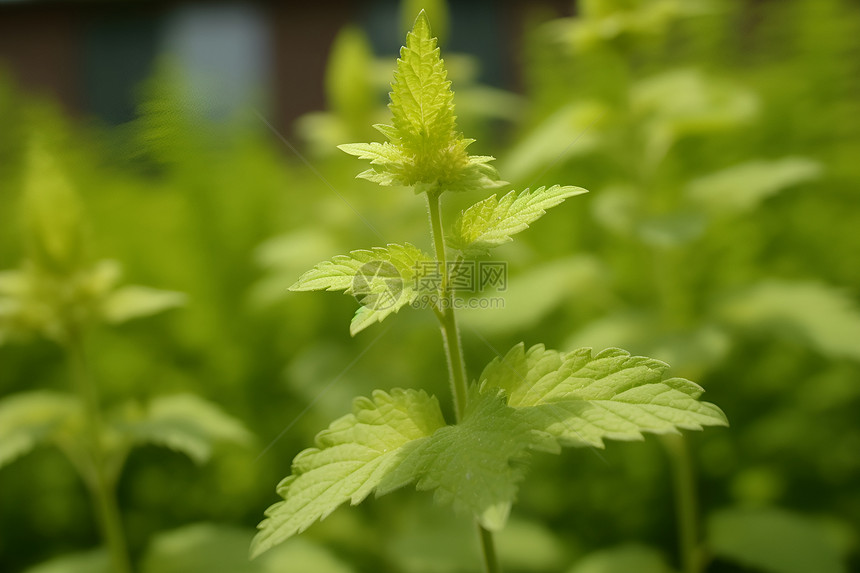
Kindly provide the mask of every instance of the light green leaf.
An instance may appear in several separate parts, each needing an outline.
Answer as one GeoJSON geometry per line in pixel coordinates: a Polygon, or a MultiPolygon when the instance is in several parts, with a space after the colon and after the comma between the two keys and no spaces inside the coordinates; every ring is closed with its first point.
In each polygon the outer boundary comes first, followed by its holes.
{"type": "Polygon", "coordinates": [[[591,153],[596,150],[602,142],[598,124],[611,114],[604,104],[593,101],[587,101],[566,105],[533,128],[531,132],[515,145],[510,150],[503,160],[501,170],[511,181],[520,181],[529,176],[558,165],[564,166],[568,160],[591,153]]]}
{"type": "Polygon", "coordinates": [[[529,225],[545,214],[546,210],[563,202],[566,198],[585,193],[587,190],[577,187],[556,185],[548,188],[541,187],[532,192],[527,189],[518,194],[514,191],[509,192],[500,199],[495,195],[481,201],[465,210],[455,222],[449,240],[451,246],[469,255],[486,253],[489,249],[513,240],[512,235],[527,229],[529,225]]]}
{"type": "Polygon", "coordinates": [[[643,198],[648,195],[637,187],[627,184],[612,184],[596,192],[591,204],[591,212],[596,222],[612,232],[624,236],[628,236],[633,233],[642,217],[643,207],[643,198]]]}
{"type": "Polygon", "coordinates": [[[248,298],[257,305],[265,306],[283,298],[287,293],[290,286],[295,283],[295,277],[338,248],[329,232],[314,226],[308,226],[267,240],[255,250],[255,260],[258,266],[265,270],[266,274],[254,287],[248,298]]]}
{"type": "Polygon", "coordinates": [[[457,131],[454,113],[453,94],[450,81],[435,38],[431,36],[429,20],[423,10],[418,16],[398,59],[391,94],[392,126],[380,125],[374,126],[390,140],[384,143],[350,144],[338,146],[345,152],[371,161],[373,169],[363,172],[358,176],[385,185],[401,185],[415,187],[416,192],[427,191],[458,191],[483,188],[495,188],[502,185],[495,170],[487,164],[494,158],[482,156],[470,156],[465,149],[474,141],[465,138],[457,131]]]}
{"type": "Polygon", "coordinates": [[[503,358],[493,360],[484,370],[480,378],[485,385],[502,389],[508,397],[508,405],[519,410],[532,428],[545,431],[557,438],[561,445],[604,447],[603,439],[632,440],[642,439],[642,433],[677,433],[679,429],[701,430],[703,426],[728,425],[725,416],[714,404],[697,401],[703,390],[693,382],[679,378],[663,379],[669,365],[653,359],[633,356],[621,349],[607,349],[595,355],[588,348],[562,353],[537,345],[525,351],[523,344],[518,344],[503,358]]]}
{"type": "Polygon", "coordinates": [[[152,400],[141,419],[119,424],[118,429],[136,442],[162,445],[187,455],[196,463],[204,463],[210,458],[214,444],[221,442],[243,444],[249,443],[253,437],[239,421],[223,412],[218,406],[193,394],[177,394],[168,396],[160,396],[152,400]]]}
{"type": "MultiPolygon", "coordinates": [[[[408,499],[409,507],[398,513],[396,525],[390,528],[390,537],[386,537],[384,548],[387,559],[393,571],[405,573],[474,573],[473,565],[481,559],[474,536],[474,525],[471,519],[464,519],[445,508],[437,507],[430,496],[410,496],[408,499]]],[[[495,546],[501,547],[498,539],[495,546]]]]}
{"type": "Polygon", "coordinates": [[[414,22],[415,14],[424,11],[427,15],[429,20],[434,22],[434,31],[439,40],[440,44],[444,44],[446,39],[449,26],[449,10],[447,0],[405,0],[401,2],[399,7],[401,20],[401,28],[402,32],[407,33],[414,22]]]}
{"type": "Polygon", "coordinates": [[[392,87],[390,108],[392,112],[393,125],[406,148],[418,148],[424,144],[436,150],[456,140],[453,96],[436,39],[432,36],[428,16],[423,10],[416,18],[412,31],[407,34],[406,45],[401,51],[392,87]]]}
{"type": "Polygon", "coordinates": [[[111,565],[109,553],[104,549],[97,549],[90,551],[70,553],[53,558],[30,568],[26,569],[24,573],[111,573],[113,569],[111,565]]]}
{"type": "Polygon", "coordinates": [[[43,443],[55,439],[64,428],[80,418],[82,411],[80,402],[73,395],[48,391],[34,391],[9,396],[0,401],[0,468],[43,443]]]}
{"type": "Polygon", "coordinates": [[[25,274],[20,271],[2,271],[0,275],[0,347],[4,344],[20,330],[20,317],[22,313],[22,305],[21,295],[26,293],[27,283],[25,274]]]}
{"type": "Polygon", "coordinates": [[[525,472],[524,456],[528,448],[553,449],[554,444],[548,444],[512,409],[506,406],[503,397],[495,393],[480,395],[473,386],[464,416],[460,423],[438,429],[431,438],[417,445],[404,455],[394,470],[381,482],[378,491],[382,494],[405,485],[417,479],[417,490],[434,490],[437,502],[453,504],[455,510],[470,513],[486,528],[495,531],[501,529],[507,520],[517,487],[525,472]]]}
{"type": "Polygon", "coordinates": [[[207,523],[196,523],[156,534],[150,543],[142,561],[141,572],[146,573],[186,573],[197,572],[218,573],[260,573],[262,569],[259,564],[250,562],[247,558],[247,546],[253,534],[251,530],[230,526],[207,523]]]}
{"type": "Polygon", "coordinates": [[[600,261],[593,257],[581,255],[553,261],[534,268],[522,275],[509,278],[505,292],[488,292],[487,297],[501,297],[504,303],[503,308],[466,308],[459,312],[458,319],[464,325],[479,331],[491,331],[498,334],[531,328],[560,305],[572,300],[582,301],[582,297],[588,297],[599,293],[607,272],[600,261]]]}
{"type": "Polygon", "coordinates": [[[116,287],[122,273],[120,264],[113,260],[101,260],[89,266],[77,268],[73,273],[59,273],[48,271],[27,259],[18,271],[0,273],[0,336],[19,337],[35,334],[63,343],[67,342],[72,331],[90,326],[95,321],[118,323],[134,318],[150,315],[183,304],[185,297],[179,293],[138,286],[116,287]]]}
{"type": "Polygon", "coordinates": [[[788,157],[769,161],[758,160],[736,165],[691,181],[686,190],[687,196],[693,201],[716,213],[735,214],[751,211],[768,198],[789,187],[815,179],[821,175],[822,167],[818,162],[802,157],[788,157]]]}
{"type": "Polygon", "coordinates": [[[138,318],[157,314],[166,310],[184,305],[186,301],[185,294],[173,291],[163,290],[142,286],[130,285],[119,288],[108,295],[106,299],[102,302],[101,313],[106,322],[115,324],[138,318]]]}
{"type": "Polygon", "coordinates": [[[712,552],[722,558],[769,573],[843,573],[847,571],[839,546],[838,540],[832,537],[825,526],[813,519],[783,510],[774,508],[747,509],[733,508],[717,512],[708,519],[708,544],[712,552]]]}
{"type": "Polygon", "coordinates": [[[30,143],[27,158],[28,162],[24,184],[24,217],[28,239],[30,259],[41,269],[63,273],[70,272],[78,268],[84,260],[85,232],[83,208],[73,183],[61,162],[60,157],[42,137],[35,136],[30,143]]]}
{"type": "Polygon", "coordinates": [[[752,286],[725,301],[718,309],[719,317],[736,326],[770,331],[777,335],[793,337],[828,355],[860,359],[860,311],[853,299],[840,289],[820,283],[770,280],[752,286]]]}
{"type": "Polygon", "coordinates": [[[700,213],[693,211],[679,211],[646,217],[639,221],[635,229],[637,234],[643,243],[661,249],[671,249],[686,245],[700,237],[706,230],[706,218],[700,213]]]}
{"type": "Polygon", "coordinates": [[[377,307],[363,306],[359,307],[350,322],[350,335],[354,336],[366,328],[382,321],[391,314],[397,312],[403,305],[398,307],[392,306],[381,306],[377,307]]]}
{"type": "Polygon", "coordinates": [[[339,506],[348,501],[354,506],[364,500],[399,462],[405,448],[415,448],[445,424],[437,400],[422,391],[395,389],[390,394],[375,390],[373,399],[359,398],[354,401],[352,413],[337,420],[316,437],[316,447],[304,450],[293,461],[293,473],[279,484],[277,490],[284,500],[273,505],[266,512],[267,518],[260,523],[251,548],[252,557],[258,555],[327,516],[339,506]]]}
{"type": "Polygon", "coordinates": [[[368,39],[362,30],[349,26],[342,29],[337,35],[332,45],[325,76],[326,99],[329,107],[335,115],[352,126],[359,127],[372,113],[377,104],[376,94],[370,78],[366,71],[373,61],[373,53],[368,39]]]}
{"type": "Polygon", "coordinates": [[[653,163],[662,159],[673,144],[683,137],[724,131],[735,128],[750,121],[758,113],[759,103],[754,93],[732,82],[708,76],[698,69],[677,69],[667,71],[637,82],[631,90],[631,102],[633,110],[643,118],[647,139],[648,160],[653,163]]]}
{"type": "Polygon", "coordinates": [[[404,245],[390,244],[386,247],[375,247],[371,250],[355,250],[346,255],[336,255],[332,260],[319,263],[312,269],[303,274],[288,290],[295,291],[311,291],[316,290],[343,291],[347,294],[357,294],[361,296],[373,293],[381,293],[389,290],[389,280],[397,280],[407,283],[411,282],[417,264],[422,261],[432,261],[430,257],[413,245],[408,243],[404,245]],[[384,274],[388,267],[389,262],[393,269],[390,275],[384,274]]]}
{"type": "Polygon", "coordinates": [[[350,329],[352,335],[398,311],[416,300],[422,289],[420,278],[423,263],[433,262],[431,258],[409,243],[403,245],[391,244],[386,247],[377,247],[371,250],[352,251],[349,255],[338,255],[331,260],[320,263],[300,277],[290,290],[295,291],[324,290],[332,291],[341,290],[356,297],[362,305],[353,319],[350,329]]]}
{"type": "Polygon", "coordinates": [[[344,564],[324,548],[313,542],[299,538],[293,539],[258,560],[248,561],[247,548],[253,536],[252,529],[208,523],[197,523],[155,535],[142,561],[141,573],[297,573],[349,573],[353,570],[344,564]]]}
{"type": "Polygon", "coordinates": [[[570,562],[567,552],[571,540],[548,524],[541,521],[534,521],[513,517],[502,530],[496,534],[496,547],[499,555],[499,559],[504,569],[513,571],[556,572],[562,570],[565,564],[570,562]]]}
{"type": "Polygon", "coordinates": [[[599,48],[620,40],[624,41],[624,46],[636,45],[635,41],[647,38],[664,36],[668,27],[674,22],[684,17],[707,13],[713,9],[707,0],[657,0],[626,2],[621,2],[610,0],[585,0],[577,4],[579,15],[575,18],[565,18],[554,20],[544,26],[545,34],[550,38],[568,47],[578,54],[599,48]]]}
{"type": "MultiPolygon", "coordinates": [[[[262,573],[353,573],[354,569],[336,556],[325,547],[318,543],[300,537],[293,538],[270,552],[262,558],[262,573]]],[[[247,549],[247,542],[244,548],[247,549]]]]}
{"type": "MultiPolygon", "coordinates": [[[[387,142],[383,143],[374,142],[366,143],[343,144],[338,147],[348,154],[353,155],[361,159],[369,160],[372,165],[378,165],[397,164],[404,161],[405,156],[401,149],[387,142]]],[[[392,181],[389,185],[397,184],[392,181]]]]}
{"type": "Polygon", "coordinates": [[[660,317],[651,312],[641,312],[621,311],[606,315],[586,324],[579,331],[567,338],[561,347],[573,349],[588,345],[600,348],[616,345],[628,349],[634,353],[640,353],[671,364],[674,370],[680,372],[700,372],[718,363],[726,356],[731,346],[731,338],[724,327],[709,323],[704,323],[695,328],[673,329],[655,329],[655,325],[660,323],[660,317]]]}
{"type": "Polygon", "coordinates": [[[570,569],[567,573],[673,573],[672,569],[668,566],[660,552],[650,547],[633,544],[627,544],[614,547],[595,552],[587,556],[570,569]]]}

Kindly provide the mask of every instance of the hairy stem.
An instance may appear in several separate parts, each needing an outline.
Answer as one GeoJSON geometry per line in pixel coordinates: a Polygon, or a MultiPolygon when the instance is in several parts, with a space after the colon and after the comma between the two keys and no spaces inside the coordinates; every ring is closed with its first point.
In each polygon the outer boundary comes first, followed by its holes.
{"type": "Polygon", "coordinates": [[[81,473],[88,489],[103,539],[108,548],[113,572],[118,573],[132,573],[119,509],[116,498],[116,475],[108,466],[107,454],[102,440],[104,433],[97,388],[90,372],[83,335],[75,332],[69,339],[66,347],[72,367],[76,390],[85,406],[89,444],[87,460],[88,471],[81,473]]]}
{"type": "MultiPolygon", "coordinates": [[[[427,192],[427,196],[431,230],[433,238],[436,260],[441,272],[440,301],[436,314],[440,322],[444,347],[446,355],[457,422],[464,416],[468,395],[468,385],[460,333],[457,323],[453,301],[453,292],[448,288],[446,249],[440,210],[440,194],[427,192]]],[[[485,573],[501,573],[494,547],[493,534],[478,524],[479,535],[481,542],[485,573]]]]}
{"type": "Polygon", "coordinates": [[[701,573],[702,567],[702,559],[698,527],[698,509],[694,469],[688,446],[684,437],[673,435],[663,436],[663,441],[668,451],[673,468],[675,504],[678,530],[678,540],[682,569],[682,573],[701,573]]]}
{"type": "Polygon", "coordinates": [[[453,294],[448,287],[446,249],[442,226],[439,195],[427,193],[427,198],[436,259],[441,275],[441,290],[439,296],[439,310],[437,314],[440,322],[454,401],[456,418],[459,423],[464,413],[467,397],[467,379],[460,335],[453,306],[453,294]]]}

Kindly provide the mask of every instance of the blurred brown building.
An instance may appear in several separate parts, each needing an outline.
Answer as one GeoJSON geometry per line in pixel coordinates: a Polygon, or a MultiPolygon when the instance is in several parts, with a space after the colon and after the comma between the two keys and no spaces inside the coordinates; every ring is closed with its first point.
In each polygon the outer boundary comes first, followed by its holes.
{"type": "MultiPolygon", "coordinates": [[[[397,0],[302,2],[80,2],[0,1],[0,69],[29,93],[52,96],[74,115],[95,116],[112,125],[133,119],[138,86],[152,71],[162,55],[178,61],[193,86],[204,95],[208,111],[217,115],[260,95],[278,128],[287,131],[295,118],[308,111],[324,108],[323,78],[329,46],[338,30],[349,21],[361,25],[368,33],[378,54],[395,56],[401,41],[397,0]]],[[[519,51],[519,37],[527,2],[480,0],[451,3],[452,34],[449,49],[476,55],[482,63],[482,82],[509,88],[518,87],[517,68],[506,65],[519,51]]],[[[547,2],[556,14],[571,10],[572,2],[547,2]]]]}

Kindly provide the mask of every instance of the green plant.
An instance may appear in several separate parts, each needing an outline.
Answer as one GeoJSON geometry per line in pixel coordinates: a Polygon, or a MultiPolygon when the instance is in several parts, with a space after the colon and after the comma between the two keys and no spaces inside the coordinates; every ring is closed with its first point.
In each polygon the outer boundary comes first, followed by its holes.
{"type": "Polygon", "coordinates": [[[727,423],[723,412],[712,404],[698,400],[703,389],[686,379],[666,377],[667,364],[612,348],[595,354],[589,347],[562,354],[538,344],[527,349],[522,342],[487,365],[473,383],[469,382],[455,310],[458,305],[455,278],[464,266],[509,240],[567,198],[586,192],[579,187],[557,186],[491,196],[464,210],[446,234],[442,221],[441,200],[443,193],[503,188],[489,157],[468,155],[467,148],[472,142],[457,131],[450,83],[426,15],[421,12],[400,53],[391,94],[392,125],[375,125],[388,142],[340,145],[343,151],[371,161],[371,168],[357,176],[382,185],[410,187],[427,199],[434,256],[410,244],[393,244],[334,257],[301,276],[290,290],[337,290],[355,296],[360,304],[349,329],[353,335],[409,305],[430,307],[440,324],[453,400],[454,423],[447,423],[436,397],[417,389],[376,390],[370,398],[356,398],[352,413],[337,420],[316,437],[316,447],[301,452],[293,461],[292,472],[276,489],[284,499],[269,508],[251,547],[253,557],[309,527],[345,502],[357,504],[374,491],[379,496],[414,482],[419,490],[434,490],[436,499],[472,516],[478,525],[486,572],[500,571],[491,534],[504,526],[531,452],[558,452],[562,446],[603,447],[605,439],[640,440],[643,432],[668,433],[727,423]]]}
{"type": "MultiPolygon", "coordinates": [[[[835,209],[841,191],[833,149],[842,144],[833,136],[805,142],[825,120],[817,114],[812,130],[798,125],[807,114],[790,111],[846,84],[850,75],[828,71],[827,90],[811,85],[809,72],[799,71],[798,60],[778,71],[768,59],[772,50],[794,50],[798,53],[832,50],[843,41],[834,14],[848,26],[852,19],[839,2],[787,2],[769,7],[757,17],[786,38],[778,41],[757,31],[759,55],[747,61],[756,71],[726,68],[722,59],[745,40],[728,22],[747,16],[744,3],[714,2],[710,16],[694,3],[626,1],[587,2],[579,16],[547,22],[534,33],[535,50],[543,50],[531,95],[558,107],[548,109],[506,157],[505,172],[516,176],[576,174],[588,182],[593,220],[579,227],[571,240],[587,241],[616,271],[601,292],[605,307],[593,303],[592,316],[579,319],[562,347],[611,343],[667,361],[681,374],[725,392],[718,402],[733,412],[734,433],[706,437],[699,452],[757,441],[745,433],[772,424],[772,419],[795,420],[778,431],[780,446],[771,447],[787,459],[800,460],[805,424],[799,422],[806,399],[788,399],[811,375],[794,366],[781,387],[757,407],[748,406],[750,397],[763,391],[763,378],[779,376],[772,365],[786,363],[793,347],[827,359],[829,371],[840,361],[857,360],[860,312],[845,286],[825,279],[807,241],[791,242],[798,232],[790,220],[816,220],[816,209],[835,209]],[[587,125],[587,145],[578,145],[560,161],[551,161],[537,151],[572,140],[587,125]],[[814,96],[790,97],[788,87],[799,77],[814,96]],[[785,14],[797,11],[798,30],[785,28],[785,14]],[[827,29],[812,42],[804,35],[827,29]],[[684,48],[676,52],[678,38],[686,38],[684,48]]],[[[680,564],[684,573],[701,573],[714,561],[738,561],[739,552],[714,531],[713,500],[698,496],[697,473],[706,480],[717,475],[733,483],[734,508],[720,511],[737,512],[731,528],[738,536],[748,505],[783,503],[803,507],[781,482],[791,470],[755,467],[773,454],[761,451],[731,469],[726,464],[705,465],[707,455],[691,455],[684,443],[664,440],[674,471],[680,564]]],[[[759,549],[758,562],[771,564],[768,570],[786,572],[784,554],[769,551],[767,543],[747,544],[744,551],[759,549]]],[[[809,535],[806,546],[791,544],[800,554],[816,555],[818,535],[809,535]]],[[[784,546],[783,533],[796,523],[767,528],[775,545],[784,546]]],[[[842,556],[833,548],[828,559],[818,559],[817,570],[826,570],[842,556]]],[[[848,242],[831,239],[825,249],[839,252],[848,242]]],[[[814,61],[842,62],[842,56],[817,56],[814,61]]],[[[775,521],[791,513],[771,507],[775,521]]],[[[839,110],[839,105],[818,103],[815,109],[839,110]]],[[[838,125],[854,128],[847,113],[838,125]]],[[[555,323],[566,329],[571,323],[562,319],[555,323]]]]}
{"type": "Polygon", "coordinates": [[[73,391],[35,390],[9,395],[0,400],[0,468],[41,444],[53,444],[68,458],[86,486],[108,555],[97,552],[81,569],[127,573],[132,570],[115,490],[131,448],[152,443],[184,453],[196,463],[208,461],[216,442],[248,443],[251,436],[244,426],[212,403],[188,392],[154,397],[145,402],[134,399],[106,408],[91,365],[90,352],[92,333],[99,325],[116,325],[184,304],[184,294],[134,285],[119,285],[121,270],[117,261],[105,260],[91,263],[83,208],[73,184],[53,150],[43,139],[34,138],[29,147],[23,209],[27,232],[28,256],[19,269],[0,273],[0,344],[40,336],[60,345],[68,361],[73,391]]]}

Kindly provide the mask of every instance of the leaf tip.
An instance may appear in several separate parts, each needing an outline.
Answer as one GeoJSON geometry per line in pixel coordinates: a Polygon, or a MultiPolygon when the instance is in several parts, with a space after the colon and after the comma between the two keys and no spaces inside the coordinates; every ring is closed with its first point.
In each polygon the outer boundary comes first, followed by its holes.
{"type": "Polygon", "coordinates": [[[412,33],[418,36],[418,37],[427,38],[431,37],[431,29],[429,19],[425,9],[421,9],[417,16],[413,26],[412,33]]]}
{"type": "Polygon", "coordinates": [[[352,143],[348,143],[344,144],[340,144],[336,146],[339,150],[344,152],[350,155],[356,156],[360,155],[362,149],[358,149],[360,144],[352,143]]]}
{"type": "Polygon", "coordinates": [[[249,560],[254,560],[269,549],[271,544],[265,539],[260,537],[263,535],[264,531],[260,529],[256,534],[252,540],[250,545],[248,554],[249,560]]]}

